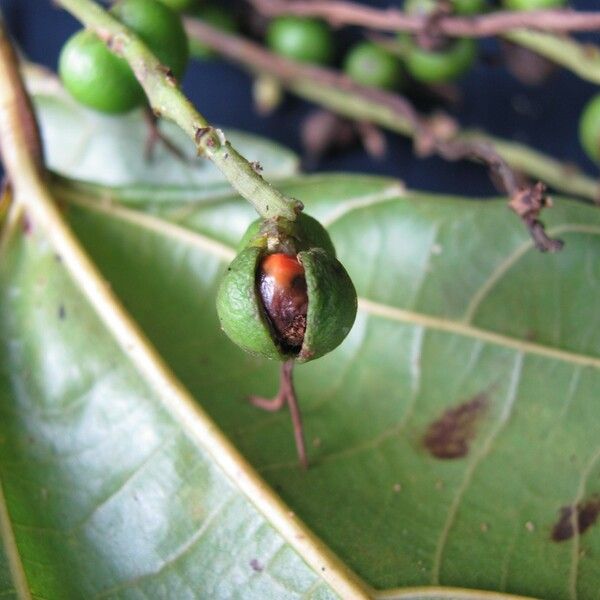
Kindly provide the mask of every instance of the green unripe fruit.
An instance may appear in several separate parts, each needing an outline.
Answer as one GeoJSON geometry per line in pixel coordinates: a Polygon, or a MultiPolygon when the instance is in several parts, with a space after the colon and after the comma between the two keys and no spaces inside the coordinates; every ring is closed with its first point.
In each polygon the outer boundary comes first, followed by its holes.
{"type": "MultiPolygon", "coordinates": [[[[404,5],[404,10],[407,14],[424,16],[429,14],[436,10],[438,6],[437,0],[407,0],[404,5]]],[[[473,14],[481,12],[485,9],[486,4],[485,0],[452,0],[452,8],[454,13],[462,15],[473,14]]]]}
{"type": "MultiPolygon", "coordinates": [[[[199,7],[191,12],[191,16],[203,21],[209,25],[219,30],[234,33],[237,29],[237,25],[236,21],[230,12],[218,6],[213,6],[209,5],[199,7]]],[[[217,55],[212,49],[194,39],[190,38],[189,42],[190,46],[190,52],[197,58],[207,58],[217,55]]]]}
{"type": "MultiPolygon", "coordinates": [[[[443,83],[454,80],[468,70],[475,60],[477,52],[477,44],[473,39],[461,38],[449,40],[445,48],[433,49],[427,49],[420,46],[412,36],[401,35],[400,39],[404,42],[406,68],[414,79],[426,83],[443,83]]],[[[404,7],[407,14],[425,16],[431,14],[437,8],[437,0],[407,0],[404,7]]],[[[486,4],[481,0],[454,0],[453,5],[454,11],[458,14],[470,14],[481,11],[486,4]]]]}
{"type": "Polygon", "coordinates": [[[155,54],[162,64],[170,68],[174,76],[179,79],[183,76],[189,57],[189,49],[186,35],[179,15],[157,0],[120,0],[112,6],[111,11],[117,19],[130,28],[142,39],[155,54]]]}
{"type": "Polygon", "coordinates": [[[486,4],[485,0],[454,0],[453,2],[454,12],[457,14],[464,15],[475,14],[483,12],[486,8],[486,4]]]}
{"type": "Polygon", "coordinates": [[[60,77],[65,87],[75,99],[82,104],[99,111],[109,113],[119,113],[126,112],[142,104],[144,97],[143,91],[126,61],[111,53],[102,41],[92,31],[82,30],[71,37],[63,47],[60,55],[58,69],[60,77]]]}
{"type": "Polygon", "coordinates": [[[182,12],[187,11],[193,7],[196,4],[196,0],[158,0],[163,4],[172,10],[178,12],[182,12]]]}
{"type": "MultiPolygon", "coordinates": [[[[90,31],[83,30],[73,35],[63,47],[59,60],[59,74],[67,90],[82,104],[99,111],[110,113],[122,113],[131,110],[144,102],[146,96],[127,62],[109,51],[102,40],[90,31]]],[[[111,11],[121,22],[131,28],[148,46],[162,63],[169,67],[177,78],[182,76],[189,57],[187,39],[178,15],[156,0],[122,0],[114,5],[111,11]]]]}
{"type": "Polygon", "coordinates": [[[410,15],[417,16],[425,16],[435,11],[438,5],[436,0],[406,0],[403,7],[404,12],[410,15]]]}
{"type": "Polygon", "coordinates": [[[579,125],[579,134],[580,142],[589,157],[595,162],[600,163],[600,93],[591,98],[585,106],[580,118],[579,125]]]}
{"type": "Polygon", "coordinates": [[[273,19],[269,24],[266,39],[269,47],[275,52],[285,57],[301,62],[320,64],[327,63],[333,58],[334,46],[332,34],[327,24],[322,21],[316,19],[291,16],[283,16],[273,19]]]}
{"type": "Polygon", "coordinates": [[[555,8],[564,6],[566,4],[566,0],[503,0],[503,5],[506,9],[513,10],[538,10],[555,8]]]}
{"type": "Polygon", "coordinates": [[[441,83],[454,80],[468,70],[475,60],[477,52],[477,44],[473,39],[460,38],[453,41],[444,50],[429,50],[419,47],[412,38],[408,43],[406,58],[406,68],[416,80],[427,83],[441,83]]]}
{"type": "Polygon", "coordinates": [[[289,231],[297,234],[304,229],[312,231],[314,218],[295,228],[295,223],[280,223],[264,222],[257,227],[254,222],[244,238],[249,242],[231,263],[218,291],[217,309],[222,328],[231,340],[248,352],[279,360],[295,359],[299,362],[305,362],[324,355],[339,345],[350,331],[355,318],[357,306],[356,292],[348,275],[333,253],[323,248],[311,246],[310,241],[290,236],[289,231]]]}
{"type": "Polygon", "coordinates": [[[340,262],[321,248],[314,248],[297,255],[305,270],[309,298],[307,324],[302,347],[298,360],[304,362],[323,356],[337,347],[346,338],[355,321],[357,309],[357,298],[354,286],[348,274],[340,262]]]}
{"type": "Polygon", "coordinates": [[[398,87],[402,81],[400,63],[397,58],[373,42],[366,41],[358,44],[351,49],[347,55],[344,64],[344,70],[348,76],[358,83],[367,86],[385,89],[393,89],[398,87]]]}

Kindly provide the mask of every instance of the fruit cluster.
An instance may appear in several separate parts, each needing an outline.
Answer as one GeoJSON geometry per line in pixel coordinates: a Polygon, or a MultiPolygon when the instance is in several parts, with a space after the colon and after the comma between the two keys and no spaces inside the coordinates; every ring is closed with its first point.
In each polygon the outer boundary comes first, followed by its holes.
{"type": "MultiPolygon", "coordinates": [[[[91,31],[83,30],[74,34],[64,45],[59,60],[59,74],[66,88],[81,104],[102,112],[111,113],[123,113],[142,105],[146,99],[141,86],[127,62],[110,51],[104,42],[91,31]]],[[[183,76],[189,57],[189,47],[180,16],[165,4],[156,0],[118,0],[111,8],[112,15],[135,32],[165,66],[170,69],[174,77],[178,79],[183,76]]],[[[184,0],[169,0],[169,4],[181,6],[184,0]]]]}
{"type": "Polygon", "coordinates": [[[217,309],[222,328],[229,338],[244,350],[276,360],[295,359],[299,362],[306,362],[324,355],[339,345],[351,329],[357,310],[356,292],[349,276],[337,258],[333,244],[327,232],[314,218],[301,212],[294,222],[282,220],[258,220],[251,224],[240,244],[240,251],[227,270],[219,289],[217,299],[217,309]]]}
{"type": "MultiPolygon", "coordinates": [[[[476,56],[476,44],[471,40],[463,39],[448,43],[435,49],[425,49],[411,36],[401,35],[399,39],[401,50],[401,57],[385,49],[380,45],[370,41],[362,41],[350,48],[343,60],[344,72],[357,83],[368,86],[391,90],[400,87],[405,77],[403,73],[408,72],[414,79],[427,82],[442,82],[457,78],[469,68],[476,56]]],[[[325,64],[330,62],[334,55],[334,47],[333,34],[326,24],[316,19],[285,16],[271,20],[268,30],[266,40],[270,48],[279,54],[298,61],[325,64]]],[[[418,3],[408,1],[405,8],[412,13],[421,12],[423,0],[418,3]]]]}
{"type": "MultiPolygon", "coordinates": [[[[473,39],[463,38],[452,40],[440,39],[428,44],[414,36],[403,34],[398,36],[398,51],[393,53],[374,42],[363,41],[350,48],[343,61],[344,70],[348,76],[360,84],[390,90],[396,89],[402,85],[406,73],[415,80],[426,83],[443,83],[457,79],[466,72],[475,61],[477,54],[477,44],[473,39]]],[[[267,43],[272,50],[294,60],[323,64],[329,63],[334,55],[333,34],[326,24],[316,19],[287,16],[282,16],[271,21],[266,38],[267,43]]],[[[437,0],[405,0],[404,11],[411,15],[427,16],[433,14],[439,7],[437,0]]],[[[526,10],[563,5],[565,0],[505,0],[506,9],[526,10]]],[[[485,0],[453,0],[452,5],[453,12],[458,15],[470,15],[484,12],[486,8],[485,0]]]]}
{"type": "MultiPolygon", "coordinates": [[[[443,39],[428,48],[412,35],[399,34],[399,55],[393,54],[380,45],[370,41],[363,41],[350,48],[343,61],[344,70],[348,76],[359,84],[390,90],[400,88],[407,72],[414,80],[429,84],[449,82],[458,78],[468,70],[477,57],[477,43],[473,38],[443,39]]],[[[295,60],[320,64],[330,63],[334,55],[334,43],[333,34],[326,24],[316,19],[284,16],[271,20],[266,39],[267,43],[274,52],[295,60]]],[[[600,93],[591,99],[584,108],[579,125],[579,137],[583,148],[592,161],[600,164],[600,93]]],[[[565,0],[503,0],[503,6],[508,10],[536,10],[556,8],[565,5],[565,0]]],[[[432,14],[438,6],[437,0],[405,0],[404,9],[408,14],[423,16],[432,14]]],[[[470,15],[484,12],[486,8],[485,0],[452,0],[453,12],[458,15],[470,15]]]]}

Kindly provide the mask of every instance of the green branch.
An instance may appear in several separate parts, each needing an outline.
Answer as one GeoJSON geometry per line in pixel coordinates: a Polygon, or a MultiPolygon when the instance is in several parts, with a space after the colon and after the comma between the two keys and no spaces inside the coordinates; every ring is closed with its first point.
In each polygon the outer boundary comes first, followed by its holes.
{"type": "Polygon", "coordinates": [[[57,2],[106,42],[111,51],[121,56],[129,63],[146,94],[150,105],[156,114],[173,121],[188,135],[195,144],[198,152],[213,161],[237,191],[252,204],[263,218],[284,218],[293,221],[302,207],[300,202],[286,197],[264,180],[257,172],[256,168],[237,152],[219,129],[213,128],[184,95],[173,78],[139,38],[92,0],[57,0],[57,2]]]}

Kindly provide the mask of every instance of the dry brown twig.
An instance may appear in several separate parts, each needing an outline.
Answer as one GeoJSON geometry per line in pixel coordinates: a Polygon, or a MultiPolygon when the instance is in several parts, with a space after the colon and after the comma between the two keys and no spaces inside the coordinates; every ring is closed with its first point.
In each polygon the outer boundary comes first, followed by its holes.
{"type": "Polygon", "coordinates": [[[546,195],[546,186],[541,182],[534,184],[521,184],[521,178],[496,151],[492,144],[483,141],[446,138],[445,129],[451,136],[453,132],[453,119],[444,115],[435,115],[430,121],[417,115],[413,123],[416,133],[414,142],[417,154],[421,156],[436,154],[450,161],[454,161],[469,158],[478,160],[488,167],[492,175],[496,177],[509,198],[508,205],[521,219],[528,229],[537,249],[543,252],[555,252],[561,250],[564,244],[561,240],[550,238],[546,233],[543,225],[539,218],[542,209],[552,205],[551,199],[546,195]],[[442,124],[435,124],[438,119],[442,124]]]}
{"type": "Polygon", "coordinates": [[[389,32],[402,31],[417,33],[425,31],[445,36],[484,37],[494,36],[512,30],[524,28],[557,33],[600,30],[600,12],[579,12],[568,9],[556,9],[533,11],[499,11],[483,15],[469,16],[456,16],[449,14],[438,14],[434,17],[409,15],[402,11],[394,8],[380,9],[342,0],[249,0],[256,10],[269,17],[285,14],[320,17],[334,26],[356,25],[369,29],[389,32]]]}

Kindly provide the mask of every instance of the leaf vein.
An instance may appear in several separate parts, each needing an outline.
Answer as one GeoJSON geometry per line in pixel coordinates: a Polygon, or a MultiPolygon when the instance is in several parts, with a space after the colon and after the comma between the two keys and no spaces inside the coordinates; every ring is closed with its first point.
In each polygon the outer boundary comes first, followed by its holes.
{"type": "MultiPolygon", "coordinates": [[[[569,574],[569,596],[571,600],[577,600],[577,584],[579,571],[580,551],[580,540],[581,536],[578,525],[576,522],[577,516],[577,510],[571,511],[571,517],[573,521],[572,526],[574,533],[571,551],[571,562],[569,574]]],[[[573,506],[575,507],[582,501],[585,494],[588,480],[592,471],[600,459],[600,447],[598,447],[582,471],[580,480],[575,498],[573,500],[573,506]]]]}
{"type": "Polygon", "coordinates": [[[164,563],[157,569],[139,576],[133,579],[122,582],[112,588],[102,591],[94,597],[94,600],[100,600],[109,596],[116,592],[135,587],[140,583],[146,580],[157,576],[170,568],[183,557],[187,555],[210,528],[216,519],[223,511],[227,506],[231,504],[234,498],[230,495],[210,513],[208,515],[196,532],[194,532],[186,542],[180,545],[177,549],[164,559],[164,563]]]}
{"type": "MultiPolygon", "coordinates": [[[[462,319],[463,323],[471,323],[479,307],[495,286],[510,269],[530,250],[534,248],[532,240],[528,240],[520,245],[499,264],[473,296],[468,306],[462,319]]],[[[548,229],[548,234],[552,237],[567,233],[585,233],[595,235],[600,235],[600,227],[585,224],[571,223],[566,223],[559,226],[548,229]]]]}
{"type": "Polygon", "coordinates": [[[367,208],[390,201],[396,200],[405,194],[406,190],[403,184],[398,181],[393,184],[389,187],[370,194],[366,194],[362,196],[348,199],[336,206],[328,215],[321,219],[321,222],[324,227],[329,227],[335,222],[346,216],[354,211],[367,208]]]}
{"type": "Polygon", "coordinates": [[[500,413],[496,424],[487,438],[482,444],[479,451],[466,468],[465,476],[450,506],[447,517],[436,547],[432,569],[431,583],[435,585],[439,583],[443,555],[451,529],[455,523],[459,508],[478,467],[491,451],[493,444],[508,421],[512,412],[513,407],[518,396],[518,389],[523,363],[523,354],[519,353],[516,358],[510,383],[505,402],[500,413]]]}
{"type": "MultiPolygon", "coordinates": [[[[429,328],[474,338],[496,345],[515,349],[520,352],[526,352],[585,366],[600,368],[600,358],[550,347],[479,328],[464,322],[403,309],[379,303],[363,297],[358,300],[360,309],[369,314],[395,321],[424,326],[429,328]]],[[[163,221],[150,215],[142,215],[132,210],[112,205],[101,205],[96,202],[81,199],[71,200],[85,208],[102,212],[110,216],[124,220],[134,225],[148,229],[212,253],[224,260],[230,261],[235,254],[234,249],[199,233],[163,221]]],[[[566,224],[549,230],[549,234],[556,235],[567,231],[600,234],[600,228],[583,224],[566,224]]]]}

